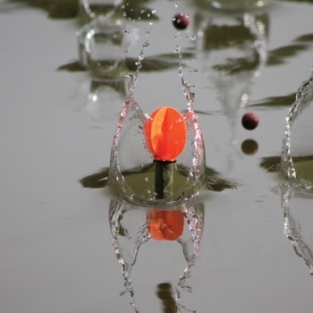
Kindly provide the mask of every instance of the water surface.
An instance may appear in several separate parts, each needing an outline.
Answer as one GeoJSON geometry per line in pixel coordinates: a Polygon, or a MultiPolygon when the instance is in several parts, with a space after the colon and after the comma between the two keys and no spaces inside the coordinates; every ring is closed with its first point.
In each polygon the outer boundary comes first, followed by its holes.
{"type": "MultiPolygon", "coordinates": [[[[287,112],[302,81],[309,77],[312,64],[312,4],[308,2],[274,2],[269,10],[253,16],[222,16],[203,7],[203,1],[183,1],[175,8],[174,1],[150,1],[141,4],[156,10],[158,18],[154,23],[149,39],[150,45],[145,51],[146,62],[141,69],[135,92],[136,100],[147,113],[159,106],[170,105],[185,111],[186,103],[177,71],[179,62],[175,59],[175,31],[171,24],[171,18],[177,10],[188,12],[192,21],[187,39],[182,32],[181,46],[190,72],[186,74],[187,81],[195,85],[195,109],[198,114],[206,149],[206,165],[227,182],[233,182],[238,188],[227,188],[221,191],[203,191],[198,200],[203,210],[203,231],[198,254],[186,283],[193,290],[181,292],[182,313],[187,309],[199,312],[311,312],[313,281],[308,266],[295,252],[284,232],[286,222],[276,175],[265,171],[261,164],[265,157],[280,157],[287,112]],[[259,115],[260,125],[253,131],[246,131],[240,124],[242,113],[251,109],[259,115]],[[242,151],[242,143],[248,139],[254,140],[258,148],[247,154],[242,151]],[[211,29],[222,31],[226,29],[234,34],[231,38],[226,37],[212,38],[211,29]],[[199,31],[200,24],[209,41],[189,40],[199,31]]],[[[46,7],[35,1],[2,1],[0,8],[1,68],[0,85],[1,95],[0,136],[1,148],[1,214],[0,225],[1,241],[1,285],[0,307],[2,312],[133,312],[128,293],[120,297],[125,288],[121,270],[113,248],[109,215],[111,194],[108,188],[84,188],[79,181],[109,166],[111,143],[123,102],[123,91],[116,86],[97,85],[88,72],[77,66],[78,57],[76,32],[80,26],[76,18],[77,9],[75,1],[51,2],[46,7]]],[[[176,241],[149,240],[140,246],[131,274],[138,312],[175,312],[175,289],[187,264],[181,245],[176,241]]],[[[292,217],[296,217],[293,203],[298,203],[306,232],[310,227],[312,198],[292,198],[292,217]]],[[[133,63],[142,47],[139,43],[128,55],[129,71],[135,70],[133,63]]],[[[305,232],[305,243],[311,245],[312,239],[305,232]]],[[[138,24],[146,29],[150,21],[144,20],[138,24]]]]}

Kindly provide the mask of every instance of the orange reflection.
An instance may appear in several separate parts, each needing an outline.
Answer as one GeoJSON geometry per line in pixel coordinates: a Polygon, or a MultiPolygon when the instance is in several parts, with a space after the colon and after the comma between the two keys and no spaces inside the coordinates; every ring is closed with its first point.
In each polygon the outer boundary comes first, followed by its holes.
{"type": "Polygon", "coordinates": [[[175,240],[179,238],[182,234],[184,229],[184,216],[181,211],[165,210],[157,210],[155,209],[148,212],[147,220],[148,226],[149,231],[153,239],[158,240],[175,240]]]}

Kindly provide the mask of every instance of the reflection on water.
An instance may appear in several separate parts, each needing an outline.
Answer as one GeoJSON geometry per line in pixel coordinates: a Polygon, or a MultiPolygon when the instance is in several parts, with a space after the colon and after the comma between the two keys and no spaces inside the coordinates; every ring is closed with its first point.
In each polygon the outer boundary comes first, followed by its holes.
{"type": "MultiPolygon", "coordinates": [[[[177,59],[177,55],[173,53],[166,54],[161,54],[153,56],[148,56],[142,61],[142,65],[141,72],[155,72],[173,69],[177,69],[180,63],[177,59]]],[[[82,65],[80,61],[73,61],[66,64],[60,66],[57,70],[63,70],[71,72],[87,71],[86,67],[82,65]]],[[[128,72],[132,72],[136,71],[136,65],[137,59],[127,56],[125,62],[125,67],[128,72]]],[[[194,57],[194,53],[190,52],[182,52],[182,58],[188,60],[186,59],[191,59],[194,57]]]]}
{"type": "MultiPolygon", "coordinates": [[[[295,195],[293,188],[289,184],[285,184],[281,191],[281,203],[283,211],[284,221],[284,233],[291,242],[296,254],[303,259],[305,263],[309,268],[310,274],[313,275],[313,243],[312,220],[313,216],[312,207],[312,203],[313,199],[312,195],[295,195]]],[[[313,178],[312,174],[311,178],[313,178]]]]}
{"type": "MultiPolygon", "coordinates": [[[[0,11],[6,11],[10,8],[7,4],[15,4],[18,6],[22,7],[25,5],[48,12],[48,17],[55,19],[62,19],[73,18],[77,17],[79,12],[83,18],[84,22],[90,21],[96,15],[98,15],[97,8],[95,13],[91,11],[87,1],[79,0],[11,0],[5,0],[0,6],[0,11]],[[86,3],[87,2],[87,5],[83,5],[86,3]]],[[[152,16],[152,9],[151,9],[145,5],[151,0],[128,0],[127,3],[123,9],[126,18],[134,19],[151,20],[157,20],[158,18],[156,15],[152,16]]],[[[104,10],[100,6],[100,11],[104,10]]]]}
{"type": "Polygon", "coordinates": [[[313,34],[305,34],[294,39],[292,43],[288,45],[277,48],[278,49],[271,50],[268,52],[268,56],[267,65],[280,65],[284,63],[288,60],[288,58],[296,56],[297,54],[306,50],[310,49],[313,41],[313,34]]]}
{"type": "MultiPolygon", "coordinates": [[[[216,99],[219,105],[221,114],[227,118],[227,123],[230,129],[228,143],[221,149],[225,149],[223,155],[226,164],[223,166],[227,172],[231,171],[234,167],[234,156],[238,154],[238,146],[237,131],[238,123],[241,119],[237,115],[243,115],[250,101],[251,90],[254,84],[260,76],[266,64],[267,58],[267,43],[270,23],[268,11],[260,11],[245,13],[227,14],[222,12],[202,11],[199,10],[195,18],[198,38],[197,41],[197,55],[199,63],[201,66],[201,72],[204,76],[204,86],[216,99]]],[[[252,148],[248,141],[241,147],[242,153],[251,154],[256,152],[258,148],[255,143],[252,148]]],[[[209,106],[207,111],[196,112],[202,114],[213,112],[209,106]]]]}
{"type": "MultiPolygon", "coordinates": [[[[237,187],[237,184],[233,181],[225,179],[220,177],[219,173],[212,168],[206,167],[205,170],[205,176],[202,182],[202,188],[209,191],[220,192],[226,189],[233,189],[237,187]]],[[[110,182],[109,177],[109,167],[107,167],[95,173],[82,178],[80,181],[81,185],[86,188],[103,188],[108,187],[110,182]]],[[[152,166],[152,164],[147,164],[142,166],[142,171],[144,171],[152,166]]],[[[124,172],[125,177],[126,176],[139,169],[134,169],[129,171],[124,172]]]]}
{"type": "Polygon", "coordinates": [[[242,152],[247,155],[254,155],[258,150],[258,144],[255,140],[251,139],[247,139],[242,142],[241,147],[242,152]]]}
{"type": "Polygon", "coordinates": [[[190,277],[191,269],[194,265],[199,252],[204,226],[204,205],[196,201],[187,202],[179,206],[167,207],[145,207],[134,205],[116,198],[112,198],[110,204],[109,219],[113,241],[113,245],[118,261],[122,267],[122,274],[124,281],[125,291],[131,298],[131,304],[136,312],[139,312],[136,303],[134,290],[131,277],[132,269],[136,262],[140,246],[145,243],[151,240],[164,241],[175,241],[181,245],[184,258],[186,262],[186,266],[173,291],[172,292],[169,284],[162,284],[158,285],[159,290],[158,295],[163,301],[166,312],[177,312],[185,307],[182,303],[184,290],[190,291],[191,286],[188,286],[188,278],[190,277]]]}
{"type": "Polygon", "coordinates": [[[122,1],[123,0],[78,0],[79,6],[78,13],[79,11],[79,17],[83,24],[90,22],[90,21],[95,19],[100,16],[109,17],[120,15],[121,18],[122,14],[121,7],[122,1]]]}
{"type": "Polygon", "coordinates": [[[173,289],[171,284],[167,283],[161,283],[157,285],[157,289],[156,293],[158,297],[161,301],[162,302],[163,310],[161,310],[165,313],[173,313],[177,312],[177,308],[175,300],[173,296],[173,289]]]}
{"type": "Polygon", "coordinates": [[[92,80],[90,84],[90,89],[87,101],[81,109],[88,114],[93,121],[97,122],[110,121],[113,117],[118,118],[122,106],[126,91],[125,81],[122,77],[122,79],[108,80],[92,80]]]}
{"type": "Polygon", "coordinates": [[[78,11],[78,0],[44,0],[46,1],[38,0],[5,0],[0,6],[0,12],[2,7],[6,8],[6,4],[13,4],[20,5],[21,8],[25,5],[46,11],[50,18],[59,19],[76,18],[78,11]]]}
{"type": "Polygon", "coordinates": [[[78,46],[79,60],[82,66],[90,70],[90,71],[94,77],[107,78],[122,76],[125,74],[125,51],[127,47],[125,35],[125,26],[121,19],[106,16],[106,17],[99,16],[91,22],[83,26],[78,33],[78,46]]]}
{"type": "Polygon", "coordinates": [[[214,92],[225,113],[229,118],[232,129],[234,129],[235,117],[238,110],[245,108],[249,100],[250,90],[251,86],[256,78],[260,76],[267,59],[267,37],[269,25],[269,19],[268,15],[265,11],[264,13],[255,15],[246,13],[242,15],[229,15],[217,14],[204,20],[201,28],[199,37],[202,41],[200,54],[203,59],[202,62],[210,86],[214,92]]]}
{"type": "Polygon", "coordinates": [[[269,97],[265,99],[251,103],[254,107],[259,107],[274,108],[287,106],[288,107],[294,102],[295,98],[295,93],[293,93],[283,96],[279,96],[269,97]]]}
{"type": "Polygon", "coordinates": [[[133,20],[146,20],[153,21],[158,20],[158,16],[155,14],[155,10],[148,7],[146,5],[150,0],[131,0],[127,1],[119,0],[78,0],[79,4],[78,13],[81,24],[87,23],[96,18],[100,16],[105,16],[112,15],[122,17],[126,19],[133,20]]]}

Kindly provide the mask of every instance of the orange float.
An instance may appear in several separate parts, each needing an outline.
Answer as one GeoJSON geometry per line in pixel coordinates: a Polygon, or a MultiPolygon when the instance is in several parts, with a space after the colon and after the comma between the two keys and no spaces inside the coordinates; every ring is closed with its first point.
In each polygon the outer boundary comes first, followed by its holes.
{"type": "Polygon", "coordinates": [[[175,161],[177,157],[181,154],[185,146],[187,139],[187,128],[185,119],[179,111],[171,107],[166,106],[157,109],[151,114],[151,118],[143,123],[147,146],[152,153],[156,161],[175,161]]]}
{"type": "Polygon", "coordinates": [[[153,239],[158,240],[168,240],[170,241],[178,239],[182,235],[184,228],[184,217],[181,211],[175,211],[157,210],[153,210],[148,213],[148,225],[149,231],[153,239]]]}

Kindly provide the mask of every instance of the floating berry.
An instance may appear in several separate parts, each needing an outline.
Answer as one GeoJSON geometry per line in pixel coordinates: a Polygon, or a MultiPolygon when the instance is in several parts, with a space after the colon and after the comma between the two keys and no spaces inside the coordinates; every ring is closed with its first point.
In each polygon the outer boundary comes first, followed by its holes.
{"type": "Polygon", "coordinates": [[[173,18],[172,20],[173,24],[176,29],[183,30],[187,28],[189,24],[189,16],[187,14],[181,13],[177,13],[173,18]]]}
{"type": "Polygon", "coordinates": [[[252,130],[256,128],[257,127],[259,123],[259,119],[256,113],[252,112],[248,112],[244,114],[242,118],[242,124],[244,128],[248,130],[252,130]]]}
{"type": "Polygon", "coordinates": [[[179,111],[171,107],[165,107],[167,106],[156,109],[151,115],[151,118],[144,122],[144,129],[147,146],[153,154],[155,160],[162,161],[175,161],[177,157],[181,154],[185,146],[187,138],[187,130],[186,121],[179,111]]]}

